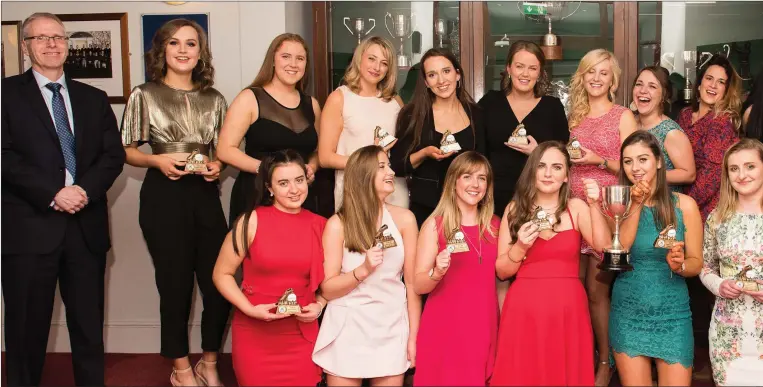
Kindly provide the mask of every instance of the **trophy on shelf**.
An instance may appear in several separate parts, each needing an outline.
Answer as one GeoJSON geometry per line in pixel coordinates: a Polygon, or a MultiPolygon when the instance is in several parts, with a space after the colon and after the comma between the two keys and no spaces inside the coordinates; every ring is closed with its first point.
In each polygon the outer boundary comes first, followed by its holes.
{"type": "Polygon", "coordinates": [[[416,20],[415,14],[413,13],[409,16],[402,14],[397,14],[393,16],[391,13],[387,12],[385,16],[385,26],[392,37],[399,39],[399,46],[397,54],[397,63],[399,68],[410,68],[412,65],[412,60],[405,52],[404,44],[406,39],[411,37],[415,29],[414,27],[416,20]],[[387,21],[387,17],[390,19],[392,26],[392,31],[387,21]]]}
{"type": "Polygon", "coordinates": [[[611,248],[603,248],[603,258],[601,263],[597,266],[600,270],[622,272],[634,270],[630,262],[630,252],[626,249],[622,245],[619,239],[619,231],[620,223],[634,212],[631,207],[632,203],[631,194],[631,187],[622,185],[612,185],[601,188],[603,192],[602,205],[603,209],[602,213],[606,216],[614,220],[615,228],[611,248]]]}
{"type": "Polygon", "coordinates": [[[185,171],[189,172],[198,173],[207,172],[208,170],[204,161],[204,157],[199,151],[199,149],[195,149],[188,157],[185,166],[185,171]]]}
{"type": "Polygon", "coordinates": [[[440,150],[444,153],[448,153],[458,151],[462,149],[459,144],[449,130],[446,130],[440,143],[440,150]]]}
{"type": "Polygon", "coordinates": [[[386,224],[385,224],[377,231],[377,235],[375,237],[375,242],[376,246],[381,245],[382,250],[383,249],[389,248],[397,246],[396,242],[386,224]]]}
{"type": "Polygon", "coordinates": [[[654,247],[658,248],[667,249],[672,249],[677,241],[676,239],[677,235],[677,231],[674,224],[670,224],[664,229],[659,233],[654,243],[654,247]]]}
{"type": "Polygon", "coordinates": [[[435,23],[435,33],[438,39],[438,43],[437,48],[445,48],[444,42],[444,38],[447,34],[447,25],[445,19],[437,19],[435,23]]]}
{"type": "Polygon", "coordinates": [[[451,253],[458,253],[465,252],[469,251],[469,247],[465,240],[464,233],[459,229],[461,228],[456,228],[453,232],[453,237],[447,241],[447,250],[451,253]]]}
{"type": "Polygon", "coordinates": [[[294,293],[292,288],[288,288],[284,293],[279,300],[276,305],[276,314],[282,314],[293,315],[301,312],[301,308],[297,302],[297,297],[294,293]]]}
{"type": "Polygon", "coordinates": [[[574,136],[572,136],[569,141],[566,147],[571,159],[578,159],[582,158],[582,153],[581,144],[578,139],[574,136]]]}
{"type": "Polygon", "coordinates": [[[365,28],[366,26],[364,18],[356,18],[352,19],[349,17],[343,17],[343,24],[352,35],[357,37],[358,44],[360,44],[362,38],[368,35],[375,27],[376,22],[372,17],[367,20],[373,25],[367,30],[365,28]],[[352,20],[352,28],[348,27],[347,21],[349,21],[352,20]]]}
{"type": "Polygon", "coordinates": [[[376,126],[374,132],[374,138],[378,141],[378,145],[384,148],[386,147],[396,139],[394,136],[390,135],[387,131],[383,129],[379,126],[376,126]]]}
{"type": "Polygon", "coordinates": [[[518,11],[527,18],[536,22],[548,24],[548,33],[544,36],[540,46],[547,60],[561,60],[563,57],[562,52],[562,48],[559,42],[558,36],[552,33],[552,22],[557,22],[568,18],[578,11],[582,1],[572,1],[568,2],[564,1],[523,1],[517,3],[518,11]],[[574,10],[571,10],[574,5],[574,10]]]}
{"type": "Polygon", "coordinates": [[[507,144],[529,145],[529,141],[527,137],[527,132],[525,127],[523,123],[520,123],[514,130],[509,138],[507,144]]]}

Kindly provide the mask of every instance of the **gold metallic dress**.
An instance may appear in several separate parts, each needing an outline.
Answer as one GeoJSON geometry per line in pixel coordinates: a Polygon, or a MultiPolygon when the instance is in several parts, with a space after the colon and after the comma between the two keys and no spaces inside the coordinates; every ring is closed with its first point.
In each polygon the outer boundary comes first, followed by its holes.
{"type": "Polygon", "coordinates": [[[148,82],[134,88],[126,105],[121,128],[122,143],[126,146],[135,142],[139,144],[150,142],[154,154],[190,152],[197,149],[214,161],[213,151],[217,144],[218,136],[227,108],[225,98],[216,90],[212,88],[205,90],[196,89],[189,91],[176,89],[160,82],[148,82]]]}

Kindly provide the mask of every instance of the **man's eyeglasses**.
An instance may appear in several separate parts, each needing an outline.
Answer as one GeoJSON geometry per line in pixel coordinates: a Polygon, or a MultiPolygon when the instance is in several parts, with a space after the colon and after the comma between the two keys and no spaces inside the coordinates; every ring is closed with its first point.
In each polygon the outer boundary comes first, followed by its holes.
{"type": "Polygon", "coordinates": [[[69,40],[69,38],[64,36],[48,36],[38,35],[40,36],[35,36],[25,37],[24,40],[29,41],[35,41],[39,43],[47,43],[52,40],[53,42],[57,44],[65,42],[69,40]]]}

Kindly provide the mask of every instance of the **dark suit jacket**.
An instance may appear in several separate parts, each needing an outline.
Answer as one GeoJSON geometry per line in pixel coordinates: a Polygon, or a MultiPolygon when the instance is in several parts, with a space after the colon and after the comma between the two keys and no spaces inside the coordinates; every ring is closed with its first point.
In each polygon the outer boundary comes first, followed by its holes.
{"type": "Polygon", "coordinates": [[[67,224],[71,220],[77,220],[89,249],[94,253],[101,254],[109,250],[110,246],[107,200],[106,193],[123,169],[125,157],[115,116],[104,92],[91,86],[66,78],[73,116],[76,147],[77,171],[74,184],[81,186],[88,194],[89,204],[75,215],[56,211],[49,206],[55,196],[65,185],[65,162],[53,121],[31,70],[2,80],[2,254],[48,254],[62,244],[67,224]]]}

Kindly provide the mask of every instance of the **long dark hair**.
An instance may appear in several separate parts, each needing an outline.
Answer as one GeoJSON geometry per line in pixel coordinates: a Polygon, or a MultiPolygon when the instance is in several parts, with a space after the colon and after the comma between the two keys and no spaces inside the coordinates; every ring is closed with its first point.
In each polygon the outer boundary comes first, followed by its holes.
{"type": "Polygon", "coordinates": [[[653,205],[655,209],[653,212],[655,224],[661,229],[670,224],[676,225],[675,206],[671,191],[668,186],[666,175],[666,163],[659,145],[659,140],[653,135],[647,131],[641,130],[637,130],[625,139],[621,147],[620,154],[620,170],[618,176],[619,184],[629,186],[633,184],[628,178],[624,168],[623,153],[624,149],[632,145],[640,143],[648,147],[660,166],[656,171],[656,187],[655,191],[651,196],[653,205]]]}
{"type": "Polygon", "coordinates": [[[296,164],[307,174],[306,166],[302,157],[296,151],[289,149],[275,152],[263,158],[259,167],[259,172],[255,179],[253,200],[246,204],[246,209],[236,220],[233,224],[232,240],[235,254],[239,255],[243,252],[245,257],[249,257],[248,225],[253,211],[257,208],[263,206],[272,206],[274,203],[274,198],[270,196],[268,188],[272,186],[272,177],[276,168],[292,164],[296,164]],[[243,227],[242,233],[243,241],[237,241],[237,231],[239,227],[243,227]]]}
{"type": "Polygon", "coordinates": [[[706,73],[709,68],[714,65],[723,68],[727,78],[725,94],[723,98],[715,104],[712,108],[713,113],[717,116],[724,114],[728,115],[737,134],[739,134],[741,127],[741,116],[739,111],[742,105],[741,98],[741,79],[728,59],[724,55],[714,54],[705,65],[698,70],[693,90],[696,97],[691,104],[692,111],[695,112],[699,111],[700,99],[699,88],[706,73]]]}
{"type": "MultiPolygon", "coordinates": [[[[568,178],[571,166],[571,160],[565,145],[558,141],[546,141],[538,145],[529,156],[527,161],[516,184],[516,189],[512,201],[513,205],[510,211],[507,215],[509,230],[512,243],[516,242],[519,228],[529,220],[535,207],[534,201],[537,195],[536,178],[538,166],[545,152],[550,149],[555,149],[561,152],[565,158],[565,166],[568,178]]],[[[566,211],[570,194],[570,187],[569,182],[564,182],[560,188],[558,206],[555,213],[555,222],[554,226],[560,222],[562,213],[566,211]]]]}
{"type": "Polygon", "coordinates": [[[212,62],[212,55],[209,47],[207,34],[201,26],[194,21],[180,18],[168,21],[157,30],[152,40],[152,47],[145,55],[146,66],[147,70],[147,78],[155,82],[160,82],[166,74],[167,68],[165,55],[168,42],[180,28],[188,26],[193,28],[197,32],[199,41],[198,42],[200,50],[198,62],[192,73],[192,80],[201,90],[205,90],[213,86],[215,72],[212,62]]]}
{"type": "MultiPolygon", "coordinates": [[[[433,57],[443,57],[450,61],[453,67],[462,78],[456,85],[456,97],[465,109],[471,120],[472,110],[478,108],[463,85],[464,72],[457,58],[449,51],[433,48],[426,51],[421,60],[414,95],[410,102],[403,107],[398,115],[396,126],[396,132],[400,138],[408,136],[412,138],[411,144],[406,153],[406,159],[419,146],[425,122],[432,114],[432,106],[436,96],[427,88],[425,64],[426,60],[433,57]]],[[[475,132],[475,126],[472,122],[472,131],[475,132]]]]}
{"type": "Polygon", "coordinates": [[[746,137],[758,139],[763,139],[763,69],[761,69],[747,99],[744,104],[741,114],[743,114],[749,106],[752,106],[749,117],[744,129],[746,137]]]}

